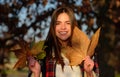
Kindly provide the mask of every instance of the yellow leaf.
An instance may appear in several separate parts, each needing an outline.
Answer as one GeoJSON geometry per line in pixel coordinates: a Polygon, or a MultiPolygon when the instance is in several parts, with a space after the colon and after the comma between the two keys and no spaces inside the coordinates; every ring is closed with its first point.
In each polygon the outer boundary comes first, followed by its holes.
{"type": "Polygon", "coordinates": [[[29,44],[21,40],[18,43],[20,47],[16,49],[15,48],[11,49],[15,54],[18,59],[18,60],[14,66],[14,68],[22,68],[26,66],[26,62],[27,62],[27,57],[33,56],[32,57],[36,57],[37,55],[39,55],[39,58],[44,58],[46,55],[45,53],[40,53],[40,52],[43,52],[43,49],[44,47],[43,46],[44,46],[44,41],[39,41],[39,42],[33,44],[32,48],[31,49],[29,44]],[[39,55],[39,54],[41,54],[39,55]],[[19,48],[20,48],[20,49],[19,48]],[[41,56],[40,56],[41,55],[41,56]]]}
{"type": "Polygon", "coordinates": [[[100,32],[101,28],[99,28],[92,37],[90,42],[89,47],[87,53],[87,55],[92,56],[94,53],[94,51],[98,43],[100,32]]]}
{"type": "Polygon", "coordinates": [[[100,29],[98,29],[98,30],[93,36],[91,40],[88,38],[88,36],[77,27],[75,27],[73,32],[72,41],[72,47],[66,47],[66,49],[64,49],[68,52],[65,53],[66,56],[69,60],[70,61],[70,65],[76,65],[81,64],[81,63],[83,60],[87,55],[92,56],[94,54],[94,50],[97,45],[100,31],[100,29]]]}
{"type": "Polygon", "coordinates": [[[72,44],[75,48],[79,49],[86,54],[87,54],[87,51],[90,41],[87,35],[77,27],[75,27],[74,30],[72,38],[72,44]]]}
{"type": "Polygon", "coordinates": [[[45,55],[46,57],[46,52],[42,51],[44,52],[40,52],[36,57],[38,59],[44,59],[45,55]]]}
{"type": "Polygon", "coordinates": [[[21,49],[16,50],[12,51],[14,52],[17,58],[21,58],[21,56],[26,56],[26,52],[21,49]]]}
{"type": "Polygon", "coordinates": [[[75,27],[73,32],[72,41],[72,47],[70,48],[65,49],[69,52],[66,53],[66,57],[70,60],[70,65],[76,65],[81,64],[81,63],[85,57],[87,53],[88,46],[90,42],[90,41],[87,35],[83,32],[77,27],[75,27]]]}
{"type": "Polygon", "coordinates": [[[69,59],[70,61],[70,65],[76,65],[81,64],[81,63],[83,60],[85,56],[84,52],[83,52],[79,49],[72,47],[67,47],[66,50],[67,51],[70,53],[66,53],[66,55],[69,59]]]}
{"type": "Polygon", "coordinates": [[[28,57],[32,54],[29,52],[30,50],[29,46],[28,48],[28,43],[25,42],[21,40],[18,42],[18,44],[20,47],[16,49],[14,47],[12,51],[13,51],[18,59],[18,60],[14,66],[14,68],[22,68],[26,66],[27,58],[28,57]]]}
{"type": "Polygon", "coordinates": [[[14,66],[14,68],[24,68],[26,65],[26,56],[23,56],[20,58],[19,59],[14,66]]]}
{"type": "Polygon", "coordinates": [[[18,45],[20,44],[18,44],[14,46],[10,49],[11,51],[14,50],[20,49],[22,48],[18,45]]]}
{"type": "Polygon", "coordinates": [[[36,55],[40,53],[40,51],[41,53],[44,45],[44,41],[40,41],[36,43],[35,43],[32,48],[30,52],[34,55],[36,55]]]}

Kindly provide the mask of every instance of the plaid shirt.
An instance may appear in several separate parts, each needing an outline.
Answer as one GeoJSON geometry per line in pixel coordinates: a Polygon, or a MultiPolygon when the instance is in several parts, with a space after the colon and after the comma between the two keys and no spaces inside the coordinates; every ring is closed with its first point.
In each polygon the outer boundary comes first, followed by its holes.
{"type": "Polygon", "coordinates": [[[52,60],[46,60],[46,77],[55,77],[55,73],[56,63],[55,61],[51,59],[52,60]]]}
{"type": "MultiPolygon", "coordinates": [[[[54,59],[48,60],[46,58],[42,60],[39,60],[41,66],[42,76],[43,77],[55,77],[56,61],[54,59]]],[[[96,77],[99,77],[99,67],[96,59],[94,59],[94,68],[93,69],[96,75],[96,77]]],[[[82,71],[82,77],[84,77],[84,70],[83,66],[80,66],[80,70],[82,71]]],[[[29,71],[28,76],[29,77],[31,77],[32,73],[33,72],[29,71]]]]}
{"type": "MultiPolygon", "coordinates": [[[[55,61],[51,59],[52,60],[47,61],[46,59],[46,74],[45,72],[46,76],[47,77],[55,77],[56,62],[55,61]]],[[[95,62],[94,71],[97,77],[99,77],[99,76],[98,63],[97,65],[96,60],[95,62]]],[[[84,77],[84,70],[82,66],[80,66],[82,73],[82,77],[84,77]]],[[[45,69],[44,68],[44,70],[45,70],[45,69]]]]}

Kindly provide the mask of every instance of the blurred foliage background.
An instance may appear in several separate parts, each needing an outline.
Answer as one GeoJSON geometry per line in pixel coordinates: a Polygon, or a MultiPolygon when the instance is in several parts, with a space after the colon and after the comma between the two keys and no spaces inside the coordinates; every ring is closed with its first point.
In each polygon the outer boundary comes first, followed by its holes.
{"type": "MultiPolygon", "coordinates": [[[[60,6],[65,5],[66,5],[72,8],[73,10],[79,25],[79,28],[83,30],[89,37],[100,27],[102,27],[99,43],[95,51],[95,55],[97,59],[99,65],[100,77],[120,77],[120,50],[120,13],[120,0],[0,0],[0,73],[1,77],[9,76],[9,73],[5,72],[8,70],[11,70],[12,65],[8,67],[9,64],[16,62],[16,58],[12,52],[10,50],[13,46],[17,45],[17,43],[21,40],[29,44],[31,43],[34,37],[35,37],[35,41],[44,40],[46,36],[49,29],[49,25],[51,16],[54,10],[60,6]]],[[[23,69],[19,69],[17,70],[21,70],[23,69]]]]}

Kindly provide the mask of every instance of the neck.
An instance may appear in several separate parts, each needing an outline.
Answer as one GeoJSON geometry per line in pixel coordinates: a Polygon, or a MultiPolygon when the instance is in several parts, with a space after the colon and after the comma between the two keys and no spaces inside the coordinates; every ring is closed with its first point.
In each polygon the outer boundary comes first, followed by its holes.
{"type": "Polygon", "coordinates": [[[68,45],[68,41],[64,40],[66,41],[59,40],[62,46],[62,47],[66,47],[68,45]]]}
{"type": "Polygon", "coordinates": [[[67,46],[67,42],[62,42],[62,47],[66,47],[67,46]]]}

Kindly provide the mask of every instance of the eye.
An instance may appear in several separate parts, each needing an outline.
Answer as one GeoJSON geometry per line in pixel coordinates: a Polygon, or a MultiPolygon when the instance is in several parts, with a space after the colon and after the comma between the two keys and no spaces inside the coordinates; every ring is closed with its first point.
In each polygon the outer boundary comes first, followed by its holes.
{"type": "Polygon", "coordinates": [[[67,22],[67,24],[70,24],[70,22],[67,22]]]}
{"type": "Polygon", "coordinates": [[[68,20],[68,22],[65,23],[69,25],[71,24],[68,20]]]}
{"type": "Polygon", "coordinates": [[[60,25],[60,21],[59,23],[57,20],[56,25],[60,25]]]}

